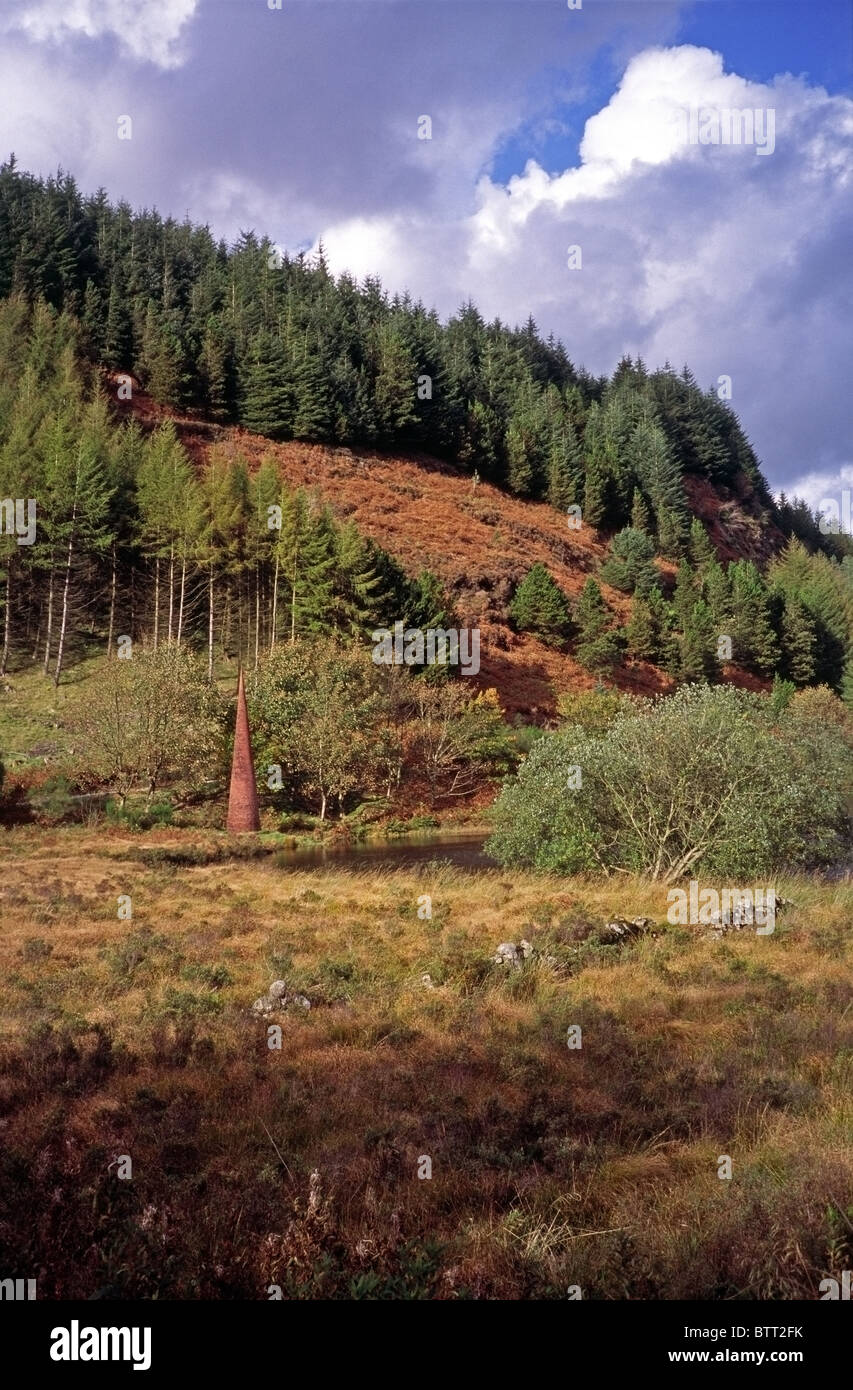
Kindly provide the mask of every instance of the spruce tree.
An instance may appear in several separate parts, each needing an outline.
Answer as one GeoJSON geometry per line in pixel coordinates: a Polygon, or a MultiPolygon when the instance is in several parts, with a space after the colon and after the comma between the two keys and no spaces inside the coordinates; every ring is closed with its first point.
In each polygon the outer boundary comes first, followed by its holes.
{"type": "Polygon", "coordinates": [[[714,622],[709,608],[703,599],[697,599],[686,621],[682,634],[680,672],[682,680],[686,682],[706,680],[712,682],[719,678],[719,669],[716,656],[716,635],[714,622]]]}
{"type": "Polygon", "coordinates": [[[553,645],[562,645],[568,633],[571,619],[570,609],[565,596],[543,564],[537,562],[520,583],[509,608],[510,615],[518,630],[531,632],[542,640],[553,645]]]}
{"type": "Polygon", "coordinates": [[[287,632],[291,645],[299,636],[322,631],[328,626],[333,600],[334,547],[328,517],[314,506],[301,488],[282,495],[282,525],[278,544],[280,581],[284,589],[287,632]]]}
{"type": "Polygon", "coordinates": [[[631,523],[632,529],[644,532],[650,536],[654,536],[654,523],[651,510],[642,491],[639,487],[635,487],[632,500],[631,523]]]}
{"type": "Polygon", "coordinates": [[[784,602],[781,624],[782,669],[784,676],[796,686],[805,686],[814,680],[815,668],[816,628],[804,605],[791,595],[786,595],[784,602]]]}
{"type": "Polygon", "coordinates": [[[348,636],[361,636],[378,621],[377,607],[382,590],[382,580],[375,566],[374,547],[358,530],[354,522],[350,520],[342,526],[336,535],[334,583],[334,620],[336,628],[348,636]]]}
{"type": "Polygon", "coordinates": [[[728,573],[732,594],[732,629],[733,651],[735,660],[762,675],[771,675],[779,658],[778,643],[771,623],[769,598],[766,584],[754,563],[749,560],[730,563],[728,573]]]}
{"type": "Polygon", "coordinates": [[[578,633],[575,655],[578,662],[590,671],[600,673],[608,670],[620,660],[621,653],[619,639],[610,626],[611,615],[596,581],[590,577],[586,582],[575,607],[574,617],[578,633]]]}
{"type": "Polygon", "coordinates": [[[601,578],[607,583],[625,592],[647,595],[658,582],[658,572],[653,562],[654,544],[645,532],[626,527],[616,534],[611,541],[609,554],[601,568],[601,578]]]}
{"type": "Polygon", "coordinates": [[[690,529],[689,548],[690,558],[694,567],[699,574],[703,576],[705,569],[717,558],[704,524],[695,516],[691,522],[690,529]]]}
{"type": "Polygon", "coordinates": [[[672,603],[678,629],[683,633],[685,632],[696,601],[699,596],[696,581],[696,577],[692,567],[687,560],[683,558],[678,567],[672,603]]]}
{"type": "Polygon", "coordinates": [[[653,611],[646,599],[636,597],[633,602],[630,616],[626,629],[627,649],[630,655],[638,659],[653,662],[657,661],[660,651],[660,642],[653,611]]]}
{"type": "Polygon", "coordinates": [[[275,439],[283,439],[293,436],[293,387],[288,359],[282,340],[265,331],[256,335],[252,342],[249,354],[244,366],[241,388],[241,420],[250,431],[275,439]]]}

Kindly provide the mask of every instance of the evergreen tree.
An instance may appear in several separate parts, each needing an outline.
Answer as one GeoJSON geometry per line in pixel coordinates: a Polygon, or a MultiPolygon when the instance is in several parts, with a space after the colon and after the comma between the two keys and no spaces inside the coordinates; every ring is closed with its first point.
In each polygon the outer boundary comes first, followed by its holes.
{"type": "Polygon", "coordinates": [[[605,672],[618,662],[621,656],[619,639],[610,627],[610,612],[594,579],[590,577],[586,582],[577,602],[574,615],[578,633],[575,655],[579,663],[589,670],[595,672],[605,672]]]}
{"type": "Polygon", "coordinates": [[[650,536],[654,536],[654,523],[651,510],[642,491],[639,487],[635,487],[632,500],[631,523],[632,529],[644,532],[650,536]]]}
{"type": "Polygon", "coordinates": [[[704,525],[696,516],[691,521],[690,530],[689,551],[692,564],[700,576],[704,574],[705,570],[717,557],[704,525]]]}
{"type": "Polygon", "coordinates": [[[653,542],[645,532],[626,527],[616,534],[611,542],[609,555],[601,567],[601,578],[607,583],[625,592],[647,595],[658,582],[658,572],[653,562],[654,550],[653,542]]]}
{"type": "Polygon", "coordinates": [[[537,562],[520,583],[509,608],[510,615],[518,630],[531,632],[543,641],[555,645],[562,645],[569,631],[571,616],[569,606],[565,596],[543,564],[537,562]]]}
{"type": "Polygon", "coordinates": [[[720,675],[716,656],[716,635],[714,623],[709,607],[703,599],[697,599],[685,623],[681,643],[681,677],[683,681],[716,681],[720,675]]]}
{"type": "Polygon", "coordinates": [[[354,522],[348,520],[336,535],[334,585],[334,615],[337,628],[349,636],[360,636],[372,627],[378,619],[378,606],[382,588],[382,579],[375,566],[375,547],[359,533],[354,522]]]}
{"type": "Polygon", "coordinates": [[[243,373],[241,418],[249,430],[273,439],[291,438],[293,427],[293,389],[287,356],[281,339],[264,330],[253,339],[249,356],[243,373]]]}
{"type": "Polygon", "coordinates": [[[779,658],[778,643],[771,623],[769,599],[767,588],[755,564],[750,561],[737,561],[729,565],[728,574],[732,595],[732,630],[733,652],[735,660],[762,675],[771,675],[779,658]]]}
{"type": "Polygon", "coordinates": [[[310,441],[329,439],[333,434],[328,374],[322,364],[316,357],[306,354],[297,362],[294,373],[294,394],[295,406],[292,430],[294,438],[310,441]]]}
{"type": "Polygon", "coordinates": [[[815,625],[804,605],[789,594],[784,600],[781,627],[782,669],[785,678],[798,687],[810,684],[814,679],[816,636],[815,625]]]}
{"type": "Polygon", "coordinates": [[[626,627],[626,635],[627,649],[630,655],[638,659],[653,662],[657,661],[660,653],[660,641],[653,611],[646,599],[636,597],[632,605],[629,621],[626,627]]]}
{"type": "Polygon", "coordinates": [[[312,505],[302,488],[282,495],[282,523],[279,541],[280,577],[284,589],[287,630],[291,645],[299,636],[322,631],[328,625],[333,595],[334,549],[327,518],[312,505]]]}
{"type": "Polygon", "coordinates": [[[696,583],[696,577],[691,565],[684,558],[679,564],[676,576],[675,588],[673,596],[673,609],[678,628],[683,634],[686,630],[695,604],[699,596],[696,583]]]}

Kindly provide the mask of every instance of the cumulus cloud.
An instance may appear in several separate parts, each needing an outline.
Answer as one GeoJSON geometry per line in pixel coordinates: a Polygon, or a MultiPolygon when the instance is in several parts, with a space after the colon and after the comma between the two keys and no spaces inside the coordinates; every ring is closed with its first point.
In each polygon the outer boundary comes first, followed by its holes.
{"type": "Polygon", "coordinates": [[[849,327],[838,306],[850,292],[850,148],[853,137],[853,102],[787,75],[761,85],[724,71],[721,54],[687,45],[651,48],[633,57],[609,103],[587,121],[576,166],[551,175],[533,160],[505,185],[481,177],[468,215],[457,219],[379,215],[335,222],[321,233],[332,268],[365,273],[368,263],[396,288],[404,286],[447,312],[470,294],[487,315],[518,323],[532,311],[542,329],[561,335],[571,354],[595,372],[610,371],[623,352],[640,353],[650,365],[689,362],[704,386],[730,375],[736,407],[777,486],[788,486],[811,471],[837,479],[847,458],[848,390],[839,378],[849,327]],[[762,156],[754,145],[688,143],[686,114],[694,107],[700,115],[733,110],[775,111],[775,148],[762,156]],[[568,269],[568,247],[581,246],[582,269],[568,269]]]}
{"type": "Polygon", "coordinates": [[[18,31],[36,43],[62,43],[70,37],[81,36],[91,40],[111,36],[117,39],[122,52],[139,61],[150,62],[164,69],[179,67],[184,58],[181,43],[185,28],[198,10],[199,0],[95,0],[27,0],[12,0],[12,5],[1,24],[6,32],[18,31]]]}

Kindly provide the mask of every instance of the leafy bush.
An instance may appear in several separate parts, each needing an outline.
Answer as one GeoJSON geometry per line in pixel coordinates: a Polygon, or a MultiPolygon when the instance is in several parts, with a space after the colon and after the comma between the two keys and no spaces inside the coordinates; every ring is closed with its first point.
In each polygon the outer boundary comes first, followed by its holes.
{"type": "Polygon", "coordinates": [[[569,873],[593,869],[626,869],[670,882],[699,869],[740,876],[771,872],[790,866],[809,867],[836,860],[849,840],[848,804],[853,784],[853,748],[845,727],[809,716],[807,701],[775,722],[771,700],[730,687],[684,686],[675,696],[638,701],[600,734],[572,726],[537,743],[516,779],[505,784],[494,813],[498,828],[486,847],[501,863],[569,873]]]}

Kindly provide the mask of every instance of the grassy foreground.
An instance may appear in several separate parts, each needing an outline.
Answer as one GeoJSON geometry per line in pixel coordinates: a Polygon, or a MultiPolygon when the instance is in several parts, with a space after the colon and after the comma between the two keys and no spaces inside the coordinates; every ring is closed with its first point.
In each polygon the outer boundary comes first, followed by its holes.
{"type": "Polygon", "coordinates": [[[219,836],[27,829],[7,832],[0,845],[0,1264],[5,1274],[39,1278],[39,1297],[265,1298],[275,1283],[286,1297],[486,1298],[565,1297],[573,1285],[587,1298],[817,1298],[819,1280],[850,1268],[853,1257],[853,994],[850,940],[853,887],[790,880],[776,886],[796,903],[768,938],[746,931],[712,942],[697,928],[665,928],[661,936],[622,947],[572,947],[581,928],[618,914],[667,917],[664,887],[625,879],[585,881],[493,872],[471,875],[440,866],[390,872],[285,871],[270,858],[203,861],[227,842],[219,836]],[[256,1019],[250,1005],[278,977],[311,1000],[312,1008],[256,1019]],[[524,936],[551,958],[508,970],[491,962],[497,944],[524,936]],[[282,1050],[268,1048],[268,1027],[282,1025],[282,1050]],[[132,921],[117,919],[121,894],[132,898],[132,921]],[[583,1028],[580,1051],[566,1046],[571,1025],[583,1028]],[[432,920],[417,917],[423,894],[432,895],[432,920]],[[720,1156],[731,1157],[732,1179],[717,1177],[720,1156]]]}

